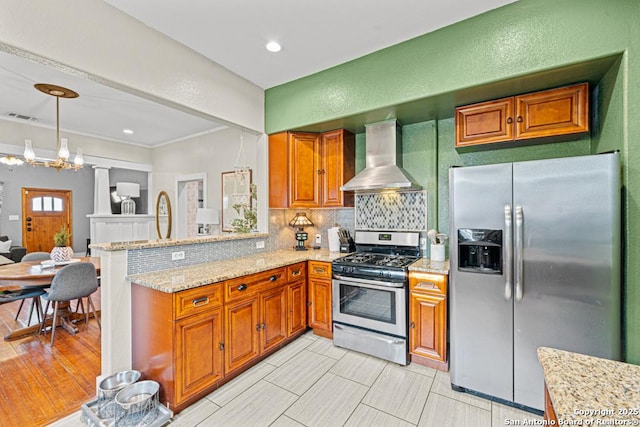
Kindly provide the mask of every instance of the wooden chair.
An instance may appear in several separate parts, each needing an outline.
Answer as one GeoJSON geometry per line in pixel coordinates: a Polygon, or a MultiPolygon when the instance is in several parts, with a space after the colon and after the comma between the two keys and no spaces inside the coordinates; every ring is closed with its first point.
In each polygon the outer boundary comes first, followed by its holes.
{"type": "MultiPolygon", "coordinates": [[[[47,312],[51,302],[54,302],[54,307],[51,331],[51,346],[54,342],[57,321],[59,303],[76,299],[87,298],[87,308],[91,308],[100,328],[101,325],[90,295],[98,289],[98,281],[95,266],[89,262],[77,262],[66,266],[59,270],[53,277],[49,291],[42,296],[47,302],[44,313],[47,312]]],[[[89,315],[89,310],[85,311],[85,322],[88,327],[89,315]]],[[[45,331],[45,319],[43,318],[41,325],[41,332],[45,331]]],[[[63,315],[72,314],[69,307],[69,312],[63,315]]]]}

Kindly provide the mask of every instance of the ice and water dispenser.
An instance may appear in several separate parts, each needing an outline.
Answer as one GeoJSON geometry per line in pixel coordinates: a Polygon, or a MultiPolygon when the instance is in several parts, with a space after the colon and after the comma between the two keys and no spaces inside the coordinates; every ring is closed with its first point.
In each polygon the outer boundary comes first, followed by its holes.
{"type": "Polygon", "coordinates": [[[466,228],[457,230],[458,250],[458,270],[469,272],[489,274],[502,274],[502,230],[478,229],[470,229],[466,228]]]}

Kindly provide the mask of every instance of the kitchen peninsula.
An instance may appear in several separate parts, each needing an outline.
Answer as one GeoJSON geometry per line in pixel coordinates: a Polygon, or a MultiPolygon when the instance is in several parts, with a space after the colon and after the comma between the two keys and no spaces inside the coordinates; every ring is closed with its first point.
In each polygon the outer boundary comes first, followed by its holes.
{"type": "MultiPolygon", "coordinates": [[[[151,292],[160,298],[164,296],[170,299],[188,294],[185,300],[193,310],[183,312],[199,314],[199,307],[204,301],[211,302],[210,308],[222,302],[222,286],[240,277],[256,276],[257,280],[246,285],[247,291],[238,294],[255,295],[268,289],[261,284],[292,285],[300,278],[304,286],[304,295],[297,295],[298,300],[302,300],[306,312],[306,267],[308,259],[326,265],[329,270],[331,260],[341,255],[323,250],[302,252],[289,250],[256,250],[256,240],[265,239],[269,236],[263,233],[250,233],[175,240],[159,240],[128,242],[114,242],[107,244],[95,244],[90,247],[101,259],[102,265],[101,284],[103,321],[102,342],[102,373],[98,381],[114,372],[131,369],[133,360],[132,333],[133,317],[150,308],[132,303],[132,289],[151,292]],[[199,296],[189,299],[190,292],[200,292],[212,284],[216,284],[214,289],[201,300],[199,296]],[[286,266],[304,265],[304,271],[286,266]],[[180,253],[181,259],[175,260],[174,253],[180,253]]],[[[234,301],[235,295],[230,290],[225,294],[226,301],[234,301]]],[[[291,292],[298,291],[291,286],[287,290],[291,292]]],[[[302,322],[305,329],[307,322],[306,316],[302,322]]],[[[167,314],[170,319],[173,312],[171,308],[167,314]]],[[[240,282],[236,287],[244,288],[240,282]]],[[[176,319],[183,315],[178,312],[176,319]]]]}

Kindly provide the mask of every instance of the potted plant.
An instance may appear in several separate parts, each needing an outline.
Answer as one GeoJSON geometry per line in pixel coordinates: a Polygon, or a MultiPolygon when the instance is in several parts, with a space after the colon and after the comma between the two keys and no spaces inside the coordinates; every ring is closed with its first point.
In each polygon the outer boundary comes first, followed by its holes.
{"type": "Polygon", "coordinates": [[[57,233],[54,234],[53,238],[55,246],[51,252],[51,259],[56,262],[64,262],[68,261],[72,258],[73,254],[73,249],[69,246],[70,234],[69,230],[64,224],[57,233]]]}

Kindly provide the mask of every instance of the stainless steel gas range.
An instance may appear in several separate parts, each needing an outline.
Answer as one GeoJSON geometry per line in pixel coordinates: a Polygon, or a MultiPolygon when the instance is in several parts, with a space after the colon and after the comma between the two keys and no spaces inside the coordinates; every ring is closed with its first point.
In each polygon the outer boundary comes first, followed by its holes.
{"type": "Polygon", "coordinates": [[[407,364],[408,349],[407,342],[408,316],[408,267],[419,258],[419,232],[399,232],[355,231],[356,252],[333,261],[332,299],[333,313],[333,341],[335,345],[375,356],[403,365],[407,364]]]}

